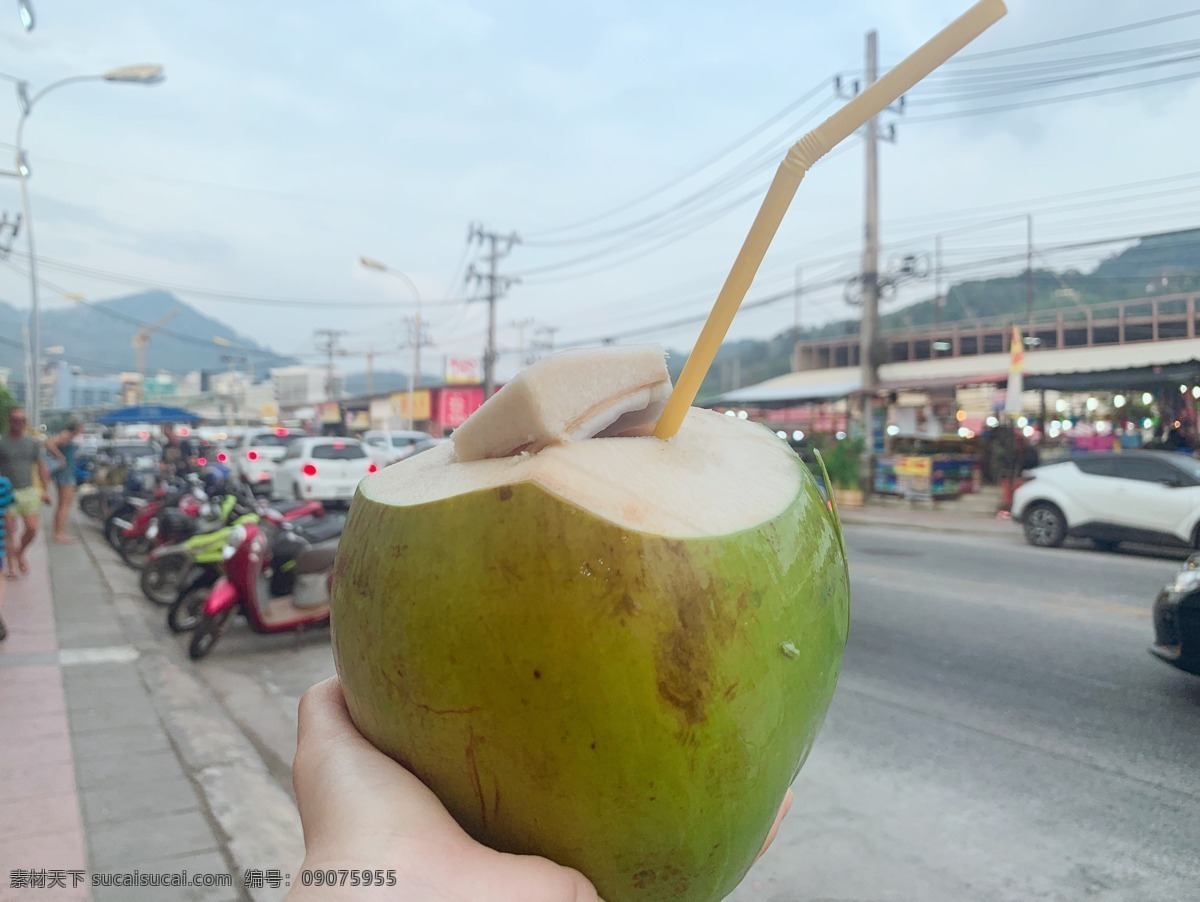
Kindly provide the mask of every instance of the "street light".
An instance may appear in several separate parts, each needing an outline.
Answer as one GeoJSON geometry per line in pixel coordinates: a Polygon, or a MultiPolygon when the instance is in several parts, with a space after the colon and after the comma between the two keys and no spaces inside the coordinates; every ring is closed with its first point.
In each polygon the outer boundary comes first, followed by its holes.
{"type": "Polygon", "coordinates": [[[23,27],[26,32],[30,32],[34,29],[36,22],[34,11],[30,0],[18,0],[18,9],[21,22],[23,27]]]}
{"type": "Polygon", "coordinates": [[[408,376],[408,429],[412,430],[414,423],[413,413],[414,403],[415,379],[420,370],[420,348],[422,341],[421,298],[417,286],[407,274],[391,267],[379,260],[368,256],[360,256],[360,264],[365,268],[387,273],[401,279],[412,292],[416,300],[416,311],[413,321],[413,328],[410,336],[412,345],[412,358],[408,376]]]}
{"type": "MultiPolygon", "coordinates": [[[[54,82],[30,96],[28,82],[8,75],[0,75],[4,79],[15,83],[18,103],[21,113],[16,130],[15,147],[15,172],[5,174],[17,177],[20,184],[23,208],[23,223],[27,237],[30,283],[30,358],[27,363],[27,403],[30,421],[36,429],[40,427],[40,309],[38,291],[37,263],[32,215],[28,187],[30,172],[27,153],[22,142],[24,126],[38,101],[51,91],[68,84],[89,81],[154,85],[164,80],[163,66],[155,64],[139,64],[116,68],[98,75],[73,76],[54,82]]],[[[32,28],[32,8],[22,2],[21,9],[23,22],[27,16],[29,20],[28,28],[32,28]]]]}

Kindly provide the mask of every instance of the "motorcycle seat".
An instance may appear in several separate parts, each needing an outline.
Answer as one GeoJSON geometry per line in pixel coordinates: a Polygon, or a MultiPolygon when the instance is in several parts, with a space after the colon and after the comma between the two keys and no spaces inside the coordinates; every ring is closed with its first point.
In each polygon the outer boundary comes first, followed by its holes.
{"type": "Polygon", "coordinates": [[[295,521],[293,531],[311,545],[316,546],[330,540],[335,540],[340,537],[345,525],[345,515],[327,515],[317,518],[305,518],[301,521],[295,521]]]}
{"type": "Polygon", "coordinates": [[[314,545],[302,552],[297,559],[295,570],[297,575],[320,573],[332,567],[340,539],[339,536],[314,545]]]}

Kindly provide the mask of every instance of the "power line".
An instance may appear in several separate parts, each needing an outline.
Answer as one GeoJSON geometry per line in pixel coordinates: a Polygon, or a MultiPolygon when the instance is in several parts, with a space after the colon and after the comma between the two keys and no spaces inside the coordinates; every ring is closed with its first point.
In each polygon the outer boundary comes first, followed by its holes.
{"type": "Polygon", "coordinates": [[[916,124],[940,121],[967,116],[1009,111],[1074,100],[1101,96],[1192,79],[1200,77],[1200,71],[1179,75],[1074,94],[1025,101],[990,107],[969,109],[933,115],[910,117],[905,120],[909,124],[916,124]]]}
{"type": "MultiPolygon", "coordinates": [[[[398,306],[415,306],[416,302],[400,302],[396,301],[374,302],[348,301],[344,299],[294,298],[260,295],[199,287],[129,275],[38,256],[38,262],[46,267],[73,274],[88,276],[107,281],[147,288],[155,288],[200,296],[219,301],[235,301],[254,306],[267,306],[317,308],[327,311],[330,307],[376,309],[394,309],[398,306]]],[[[454,299],[446,299],[427,303],[449,303],[454,299]]],[[[13,252],[15,256],[28,260],[27,255],[13,252]]]]}
{"type": "Polygon", "coordinates": [[[619,205],[584,219],[552,228],[534,230],[529,237],[536,242],[543,236],[571,230],[597,222],[629,209],[657,196],[696,175],[756,137],[764,131],[815,97],[828,87],[828,80],[821,80],[804,94],[734,141],[695,164],[683,173],[672,178],[653,189],[619,205]]]}

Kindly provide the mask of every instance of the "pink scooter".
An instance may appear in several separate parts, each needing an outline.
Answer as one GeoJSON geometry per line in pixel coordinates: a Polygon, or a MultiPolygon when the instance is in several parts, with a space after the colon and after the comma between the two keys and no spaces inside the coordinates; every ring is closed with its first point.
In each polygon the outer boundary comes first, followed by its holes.
{"type": "Polygon", "coordinates": [[[326,514],[322,517],[286,523],[280,530],[267,533],[258,525],[245,524],[234,527],[223,550],[225,575],[216,582],[204,605],[203,616],[193,631],[188,654],[194,661],[203,658],[213,649],[235,611],[244,614],[252,630],[258,633],[275,633],[323,627],[329,624],[329,601],[333,562],[345,521],[345,515],[326,514]]]}

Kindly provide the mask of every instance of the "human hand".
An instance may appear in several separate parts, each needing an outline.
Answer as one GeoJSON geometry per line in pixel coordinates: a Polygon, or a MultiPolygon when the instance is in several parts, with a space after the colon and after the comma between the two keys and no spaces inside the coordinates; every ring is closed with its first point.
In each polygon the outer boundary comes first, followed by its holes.
{"type": "Polygon", "coordinates": [[[43,490],[41,498],[43,504],[49,506],[53,504],[53,500],[49,492],[45,490],[43,490]]]}
{"type": "MultiPolygon", "coordinates": [[[[297,751],[293,767],[293,781],[304,831],[306,852],[303,869],[361,869],[394,871],[398,882],[383,895],[378,888],[294,886],[288,897],[291,902],[314,900],[420,899],[424,902],[601,902],[592,884],[580,873],[539,857],[499,853],[478,843],[463,831],[433,793],[408,771],[372,746],[352,723],[339,681],[335,676],[309,689],[300,701],[297,751]]],[[[789,789],[760,855],[774,838],[793,797],[789,789]]]]}

